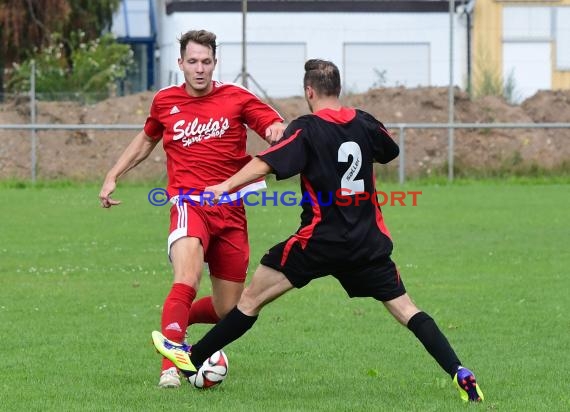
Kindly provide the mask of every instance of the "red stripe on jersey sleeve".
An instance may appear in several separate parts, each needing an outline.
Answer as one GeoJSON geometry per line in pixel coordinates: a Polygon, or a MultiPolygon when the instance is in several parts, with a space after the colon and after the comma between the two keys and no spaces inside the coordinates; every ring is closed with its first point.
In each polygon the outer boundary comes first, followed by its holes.
{"type": "Polygon", "coordinates": [[[380,127],[379,125],[379,129],[383,132],[388,136],[392,138],[393,139],[392,135],[391,134],[382,124],[380,127]]]}
{"type": "Polygon", "coordinates": [[[303,129],[297,129],[291,136],[287,138],[259,153],[258,156],[262,156],[269,153],[273,152],[289,144],[295,140],[302,130],[303,129]]]}

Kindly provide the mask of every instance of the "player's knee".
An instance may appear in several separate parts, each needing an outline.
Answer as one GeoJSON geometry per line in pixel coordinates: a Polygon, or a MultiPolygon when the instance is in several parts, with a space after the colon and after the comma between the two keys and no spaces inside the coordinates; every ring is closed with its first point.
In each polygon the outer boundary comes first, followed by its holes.
{"type": "Polygon", "coordinates": [[[422,311],[417,308],[413,309],[414,308],[410,308],[407,312],[403,312],[399,318],[396,319],[404,326],[407,326],[411,318],[415,316],[416,314],[421,312],[422,311]]]}
{"type": "Polygon", "coordinates": [[[407,294],[403,295],[390,301],[384,302],[384,305],[396,320],[403,325],[406,326],[411,317],[413,317],[417,313],[421,311],[413,302],[407,294]]]}
{"type": "Polygon", "coordinates": [[[246,287],[243,292],[240,299],[238,306],[241,311],[245,314],[249,316],[253,316],[258,314],[262,307],[263,303],[260,298],[260,296],[258,296],[248,287],[246,287]]]}
{"type": "Polygon", "coordinates": [[[220,319],[224,317],[235,307],[237,302],[218,302],[214,301],[213,307],[216,314],[220,319]]]}
{"type": "Polygon", "coordinates": [[[199,287],[200,283],[201,277],[200,273],[198,273],[191,271],[175,271],[174,276],[174,283],[183,283],[189,285],[197,291],[199,287]]]}

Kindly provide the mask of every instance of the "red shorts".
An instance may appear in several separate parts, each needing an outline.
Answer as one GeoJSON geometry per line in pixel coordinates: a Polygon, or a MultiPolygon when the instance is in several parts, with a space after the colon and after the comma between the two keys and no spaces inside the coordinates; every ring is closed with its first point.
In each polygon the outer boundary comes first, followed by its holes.
{"type": "Polygon", "coordinates": [[[243,283],[246,278],[249,259],[249,250],[246,215],[244,205],[219,204],[215,206],[202,206],[185,202],[177,202],[171,207],[170,216],[170,234],[168,238],[168,251],[169,257],[172,244],[177,240],[183,237],[195,237],[200,239],[204,250],[205,260],[208,264],[211,275],[220,279],[243,283]]]}

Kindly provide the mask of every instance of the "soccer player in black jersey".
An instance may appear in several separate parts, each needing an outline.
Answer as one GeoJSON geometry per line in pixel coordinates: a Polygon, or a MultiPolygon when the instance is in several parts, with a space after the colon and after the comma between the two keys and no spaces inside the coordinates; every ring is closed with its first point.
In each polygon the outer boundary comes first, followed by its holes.
{"type": "Polygon", "coordinates": [[[371,297],[382,302],[396,320],[410,329],[443,369],[451,376],[464,401],[482,401],[483,394],[470,370],[463,367],[451,346],[432,318],[416,306],[408,295],[395,264],[390,257],[393,245],[376,199],[373,162],[386,163],[398,157],[399,149],[382,123],[366,112],[342,106],[339,100],[341,87],[339,69],[331,62],[322,60],[308,60],[305,65],[304,86],[306,99],[313,114],[302,116],[290,123],[281,141],[261,153],[236,174],[220,184],[206,188],[218,198],[234,189],[269,173],[274,173],[278,180],[300,174],[302,191],[308,200],[302,203],[301,225],[295,234],[273,247],[266,253],[235,308],[199,341],[190,347],[169,341],[158,332],[153,332],[153,342],[161,354],[174,362],[181,371],[191,375],[212,354],[240,337],[252,327],[263,307],[293,288],[301,288],[314,279],[328,275],[335,276],[350,297],[371,297]]]}

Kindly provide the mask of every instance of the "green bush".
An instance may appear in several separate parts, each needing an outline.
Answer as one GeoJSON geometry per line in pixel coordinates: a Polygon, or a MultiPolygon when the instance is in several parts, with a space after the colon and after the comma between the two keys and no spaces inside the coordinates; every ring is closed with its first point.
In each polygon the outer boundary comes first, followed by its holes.
{"type": "Polygon", "coordinates": [[[476,83],[474,89],[469,91],[474,93],[474,97],[495,96],[504,98],[506,102],[512,105],[519,104],[522,99],[517,87],[514,70],[510,71],[506,79],[502,75],[499,68],[488,55],[486,51],[479,50],[476,62],[476,83]]]}
{"type": "Polygon", "coordinates": [[[117,43],[111,35],[107,35],[95,40],[83,42],[84,33],[75,33],[69,41],[63,41],[60,35],[52,35],[49,46],[40,52],[36,50],[33,55],[22,63],[15,64],[6,87],[11,92],[27,92],[31,89],[30,78],[33,63],[35,63],[35,90],[38,98],[48,100],[56,100],[63,95],[77,94],[91,96],[95,100],[104,99],[112,93],[117,81],[126,77],[127,70],[133,63],[133,53],[128,45],[117,43]]]}

